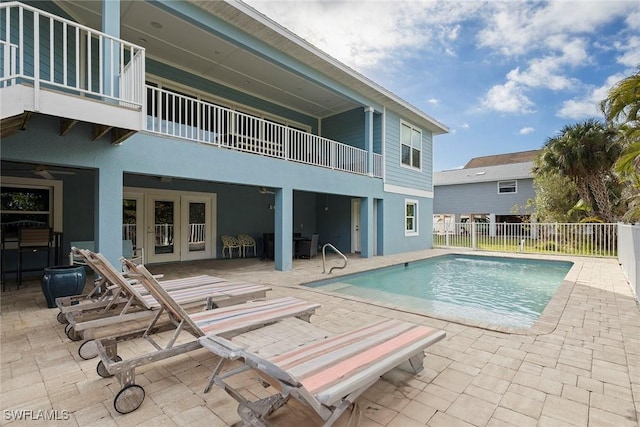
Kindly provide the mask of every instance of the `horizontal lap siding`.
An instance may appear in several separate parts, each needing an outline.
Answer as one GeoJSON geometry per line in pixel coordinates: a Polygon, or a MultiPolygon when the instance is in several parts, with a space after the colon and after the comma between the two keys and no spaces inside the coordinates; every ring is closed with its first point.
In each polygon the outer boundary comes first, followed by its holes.
{"type": "Polygon", "coordinates": [[[323,119],[322,124],[322,136],[360,149],[365,149],[364,136],[365,127],[364,122],[365,114],[363,109],[360,108],[323,119]]]}
{"type": "MultiPolygon", "coordinates": [[[[400,125],[401,119],[397,114],[387,111],[386,124],[385,155],[385,183],[392,185],[396,185],[424,191],[432,191],[432,136],[430,132],[422,128],[422,150],[421,154],[422,170],[413,169],[401,166],[400,133],[400,125]]],[[[415,126],[413,123],[408,123],[415,126]]]]}
{"type": "Polygon", "coordinates": [[[440,214],[492,213],[499,215],[512,215],[514,205],[524,206],[529,198],[534,198],[533,182],[531,179],[517,180],[517,193],[497,194],[497,181],[480,183],[437,186],[434,193],[434,214],[440,214]]]}

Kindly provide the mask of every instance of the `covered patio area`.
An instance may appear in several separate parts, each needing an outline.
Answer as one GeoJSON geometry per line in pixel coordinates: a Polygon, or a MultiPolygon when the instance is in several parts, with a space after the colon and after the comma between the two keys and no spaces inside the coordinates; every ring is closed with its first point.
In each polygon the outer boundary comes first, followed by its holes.
{"type": "MultiPolygon", "coordinates": [[[[424,372],[414,376],[395,375],[378,381],[358,400],[355,410],[346,412],[337,425],[390,426],[543,426],[548,425],[637,426],[640,415],[640,311],[617,261],[609,258],[563,257],[578,265],[567,292],[559,293],[551,301],[550,327],[518,333],[473,326],[300,286],[323,277],[321,256],[308,260],[294,260],[292,271],[275,271],[272,263],[255,258],[195,261],[150,265],[152,273],[163,273],[167,279],[204,274],[270,285],[273,289],[267,297],[294,296],[323,304],[302,331],[282,323],[240,336],[237,340],[277,351],[278,347],[349,330],[381,318],[396,318],[445,330],[446,338],[427,349],[424,372]]],[[[96,360],[82,360],[77,353],[80,342],[69,342],[53,308],[48,310],[38,281],[26,281],[18,292],[12,285],[2,294],[1,359],[1,395],[4,424],[21,425],[17,419],[41,411],[56,415],[60,424],[84,426],[184,425],[233,425],[239,422],[235,401],[215,387],[208,395],[202,392],[218,359],[204,349],[141,367],[135,379],[148,393],[140,409],[124,416],[113,409],[113,397],[119,388],[117,380],[96,375],[96,360]]],[[[451,253],[445,250],[429,250],[366,259],[350,255],[348,267],[333,274],[346,274],[451,253]]],[[[271,416],[277,426],[316,425],[319,421],[291,402],[271,416]]],[[[245,389],[259,396],[265,390],[254,375],[247,373],[245,389]]],[[[131,340],[120,347],[124,357],[135,353],[140,342],[131,340]]],[[[338,259],[330,257],[327,266],[339,265],[338,259]]]]}

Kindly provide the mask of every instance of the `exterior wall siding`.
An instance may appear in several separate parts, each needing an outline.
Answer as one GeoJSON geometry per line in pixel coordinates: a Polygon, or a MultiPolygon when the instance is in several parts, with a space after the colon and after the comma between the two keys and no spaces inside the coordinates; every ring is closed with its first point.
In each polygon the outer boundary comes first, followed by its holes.
{"type": "Polygon", "coordinates": [[[384,255],[427,249],[432,248],[433,199],[410,196],[392,193],[386,193],[384,204],[384,255]],[[412,236],[405,236],[405,199],[418,200],[418,235],[412,236]]]}
{"type": "Polygon", "coordinates": [[[517,184],[517,193],[497,194],[497,182],[486,182],[482,183],[436,186],[434,193],[434,214],[450,214],[491,213],[499,215],[512,215],[514,205],[525,205],[528,199],[535,198],[532,179],[518,179],[517,184]]]}
{"type": "Polygon", "coordinates": [[[365,149],[365,114],[363,109],[355,109],[350,111],[332,116],[322,120],[322,136],[327,138],[345,143],[361,149],[365,149]]]}
{"type": "Polygon", "coordinates": [[[401,166],[400,129],[401,116],[387,110],[386,117],[385,160],[385,183],[420,190],[429,191],[433,191],[432,178],[432,137],[431,133],[422,128],[422,170],[417,170],[401,166]]]}

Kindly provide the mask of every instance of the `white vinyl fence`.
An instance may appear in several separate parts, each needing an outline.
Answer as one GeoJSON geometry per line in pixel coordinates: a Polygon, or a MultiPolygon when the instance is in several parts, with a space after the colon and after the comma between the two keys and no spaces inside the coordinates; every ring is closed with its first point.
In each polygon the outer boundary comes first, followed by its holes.
{"type": "Polygon", "coordinates": [[[640,301],[640,224],[631,225],[629,224],[619,224],[618,239],[618,259],[627,278],[631,286],[635,293],[636,300],[640,301]]]}
{"type": "Polygon", "coordinates": [[[438,225],[434,232],[433,237],[434,247],[460,247],[491,251],[518,252],[613,257],[617,255],[617,224],[607,224],[591,223],[587,224],[569,223],[522,223],[518,224],[504,223],[497,224],[479,223],[450,223],[438,225]]]}

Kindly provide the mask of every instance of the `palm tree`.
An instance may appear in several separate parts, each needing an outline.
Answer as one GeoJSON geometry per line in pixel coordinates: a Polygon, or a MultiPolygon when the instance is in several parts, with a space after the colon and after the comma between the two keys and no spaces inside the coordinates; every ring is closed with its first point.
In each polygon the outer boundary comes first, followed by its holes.
{"type": "Polygon", "coordinates": [[[548,139],[540,158],[540,165],[536,168],[538,173],[545,173],[556,172],[569,178],[575,183],[581,198],[593,211],[597,206],[597,211],[603,220],[611,223],[614,219],[607,183],[613,179],[611,171],[613,165],[620,155],[620,146],[615,130],[606,126],[596,119],[589,119],[583,122],[564,126],[557,135],[548,139]]]}
{"type": "Polygon", "coordinates": [[[620,176],[627,184],[623,192],[627,203],[627,211],[622,218],[629,222],[640,221],[640,140],[628,145],[616,164],[616,170],[620,176]]]}
{"type": "Polygon", "coordinates": [[[616,165],[616,170],[619,174],[622,181],[627,183],[624,193],[628,204],[628,209],[624,216],[625,221],[640,221],[640,67],[638,72],[622,80],[610,90],[607,98],[600,104],[608,122],[613,123],[619,123],[625,138],[623,142],[626,147],[616,165]]]}
{"type": "Polygon", "coordinates": [[[624,79],[611,88],[606,99],[602,101],[601,107],[608,122],[617,122],[626,125],[628,132],[637,135],[640,130],[640,66],[638,72],[624,79]]]}

